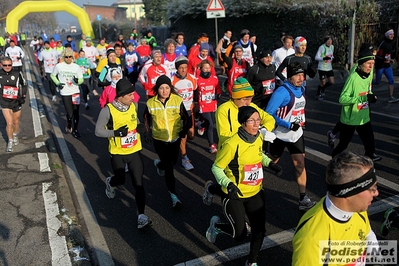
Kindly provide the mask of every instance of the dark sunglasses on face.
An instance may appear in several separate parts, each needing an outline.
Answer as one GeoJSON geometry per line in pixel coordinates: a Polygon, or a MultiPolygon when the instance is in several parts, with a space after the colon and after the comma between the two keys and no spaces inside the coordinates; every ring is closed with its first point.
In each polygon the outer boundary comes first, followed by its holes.
{"type": "Polygon", "coordinates": [[[6,67],[11,67],[13,65],[11,64],[4,64],[1,66],[6,67]]]}

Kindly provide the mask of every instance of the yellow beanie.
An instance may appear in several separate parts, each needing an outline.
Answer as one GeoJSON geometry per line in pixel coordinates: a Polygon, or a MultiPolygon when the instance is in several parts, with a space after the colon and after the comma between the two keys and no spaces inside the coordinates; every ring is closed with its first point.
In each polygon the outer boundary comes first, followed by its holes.
{"type": "Polygon", "coordinates": [[[241,77],[237,79],[236,79],[233,86],[232,91],[232,98],[235,99],[239,99],[249,97],[253,97],[254,95],[254,91],[247,79],[241,77]]]}

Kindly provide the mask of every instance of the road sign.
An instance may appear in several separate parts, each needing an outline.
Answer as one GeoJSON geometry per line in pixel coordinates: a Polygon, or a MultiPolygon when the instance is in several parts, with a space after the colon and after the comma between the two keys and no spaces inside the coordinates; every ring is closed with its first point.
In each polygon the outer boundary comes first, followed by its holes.
{"type": "Polygon", "coordinates": [[[210,1],[207,7],[206,11],[225,11],[225,9],[221,1],[222,0],[210,0],[210,1]]]}
{"type": "Polygon", "coordinates": [[[222,11],[207,11],[206,14],[208,19],[211,18],[224,18],[225,16],[225,12],[224,10],[222,11]]]}
{"type": "Polygon", "coordinates": [[[98,15],[96,17],[97,21],[101,21],[101,19],[102,19],[100,14],[96,14],[98,15]]]}

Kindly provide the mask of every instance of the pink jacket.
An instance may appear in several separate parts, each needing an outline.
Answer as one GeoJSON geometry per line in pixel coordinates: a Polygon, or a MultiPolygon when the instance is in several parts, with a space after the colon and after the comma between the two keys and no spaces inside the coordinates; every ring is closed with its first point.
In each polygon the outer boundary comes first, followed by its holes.
{"type": "MultiPolygon", "coordinates": [[[[113,102],[116,96],[116,89],[110,85],[109,85],[105,87],[99,99],[100,104],[101,108],[105,108],[103,107],[108,103],[109,103],[113,102]]],[[[134,92],[134,102],[137,103],[138,103],[140,98],[139,94],[135,91],[134,92]]]]}

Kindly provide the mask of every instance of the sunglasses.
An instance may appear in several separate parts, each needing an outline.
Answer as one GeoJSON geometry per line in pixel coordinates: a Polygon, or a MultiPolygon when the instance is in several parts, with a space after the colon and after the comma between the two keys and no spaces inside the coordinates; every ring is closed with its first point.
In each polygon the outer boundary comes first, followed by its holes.
{"type": "Polygon", "coordinates": [[[3,67],[12,67],[12,64],[2,64],[3,67]]]}
{"type": "Polygon", "coordinates": [[[64,56],[64,58],[73,58],[73,56],[64,56]]]}

